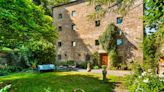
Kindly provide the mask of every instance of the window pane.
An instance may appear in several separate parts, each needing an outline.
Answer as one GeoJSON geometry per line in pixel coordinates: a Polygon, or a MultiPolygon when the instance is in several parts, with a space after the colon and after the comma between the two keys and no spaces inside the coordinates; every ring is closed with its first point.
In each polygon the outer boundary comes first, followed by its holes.
{"type": "Polygon", "coordinates": [[[58,60],[61,60],[62,59],[61,55],[58,55],[58,60]]]}
{"type": "Polygon", "coordinates": [[[60,42],[58,42],[58,47],[61,47],[62,45],[62,43],[60,42]]]}
{"type": "Polygon", "coordinates": [[[59,14],[58,18],[61,19],[62,19],[63,15],[62,17],[62,14],[59,14]]]}
{"type": "Polygon", "coordinates": [[[96,46],[99,45],[99,41],[97,40],[95,40],[95,44],[96,46]]]}
{"type": "Polygon", "coordinates": [[[123,39],[117,39],[117,45],[123,45],[123,39]]]}
{"type": "Polygon", "coordinates": [[[117,24],[121,24],[123,22],[123,18],[122,17],[118,17],[117,20],[117,24]]]}
{"type": "Polygon", "coordinates": [[[59,26],[58,29],[58,31],[62,31],[62,26],[59,26]]]}
{"type": "Polygon", "coordinates": [[[76,31],[74,30],[76,30],[76,25],[74,23],[72,26],[72,30],[76,31]]]}
{"type": "Polygon", "coordinates": [[[100,26],[100,20],[96,20],[98,21],[95,21],[95,25],[96,27],[100,26]]]}
{"type": "Polygon", "coordinates": [[[72,16],[76,16],[76,11],[72,11],[72,16]]]}
{"type": "Polygon", "coordinates": [[[76,42],[74,41],[72,41],[72,45],[73,47],[76,46],[76,42]]]}

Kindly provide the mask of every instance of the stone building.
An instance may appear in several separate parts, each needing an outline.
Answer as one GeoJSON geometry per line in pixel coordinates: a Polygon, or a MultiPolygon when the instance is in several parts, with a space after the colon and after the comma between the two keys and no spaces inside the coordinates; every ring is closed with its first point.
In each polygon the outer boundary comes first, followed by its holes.
{"type": "Polygon", "coordinates": [[[57,27],[58,35],[59,33],[59,38],[57,42],[57,58],[56,56],[57,61],[62,61],[73,60],[79,63],[83,61],[87,61],[91,59],[91,55],[95,52],[99,52],[101,64],[108,64],[108,56],[107,54],[102,48],[98,41],[99,36],[104,32],[108,24],[113,23],[120,29],[120,34],[122,34],[117,40],[117,44],[118,48],[117,50],[119,54],[119,58],[122,62],[126,62],[128,63],[134,61],[142,61],[143,59],[143,53],[141,47],[140,47],[142,43],[143,39],[143,22],[141,18],[143,15],[143,0],[139,0],[133,5],[129,11],[126,16],[123,17],[114,12],[110,12],[105,15],[105,17],[100,20],[90,21],[89,21],[87,16],[92,13],[96,11],[96,7],[102,6],[98,5],[88,5],[88,2],[84,0],[76,0],[78,1],[73,1],[68,3],[60,4],[53,7],[53,14],[54,22],[53,24],[57,27]]]}

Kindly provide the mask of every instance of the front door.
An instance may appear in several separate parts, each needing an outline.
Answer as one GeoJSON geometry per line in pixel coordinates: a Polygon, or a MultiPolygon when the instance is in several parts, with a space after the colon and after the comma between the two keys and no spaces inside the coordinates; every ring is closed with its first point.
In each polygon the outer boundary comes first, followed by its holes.
{"type": "Polygon", "coordinates": [[[101,65],[107,65],[108,67],[108,54],[104,53],[103,53],[101,54],[100,55],[101,65]]]}

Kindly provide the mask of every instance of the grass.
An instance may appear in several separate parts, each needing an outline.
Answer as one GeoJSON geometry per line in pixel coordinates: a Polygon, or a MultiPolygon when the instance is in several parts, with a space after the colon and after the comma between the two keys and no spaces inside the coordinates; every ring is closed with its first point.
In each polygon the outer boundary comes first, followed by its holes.
{"type": "Polygon", "coordinates": [[[50,90],[50,92],[68,92],[73,92],[74,89],[80,88],[84,90],[86,91],[84,92],[112,92],[112,90],[114,87],[114,83],[123,79],[120,77],[112,76],[108,76],[109,81],[105,83],[101,81],[101,74],[86,73],[74,72],[53,72],[49,73],[18,73],[2,77],[0,77],[0,81],[10,81],[12,85],[12,89],[11,87],[12,92],[49,92],[45,90],[50,90]]]}

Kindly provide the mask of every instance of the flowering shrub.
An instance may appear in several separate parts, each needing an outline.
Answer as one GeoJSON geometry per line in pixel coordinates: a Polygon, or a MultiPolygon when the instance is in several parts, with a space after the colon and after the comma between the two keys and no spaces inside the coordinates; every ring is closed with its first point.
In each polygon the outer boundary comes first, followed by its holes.
{"type": "Polygon", "coordinates": [[[160,78],[154,73],[153,72],[150,68],[148,71],[145,71],[139,74],[135,74],[135,73],[131,75],[130,74],[127,78],[127,84],[129,91],[130,92],[162,92],[163,89],[164,91],[164,78],[160,78]]]}
{"type": "MultiPolygon", "coordinates": [[[[8,92],[8,88],[9,90],[11,88],[11,84],[9,85],[7,85],[1,89],[0,88],[0,92],[8,92]]],[[[2,84],[1,82],[0,84],[2,84]]]]}

